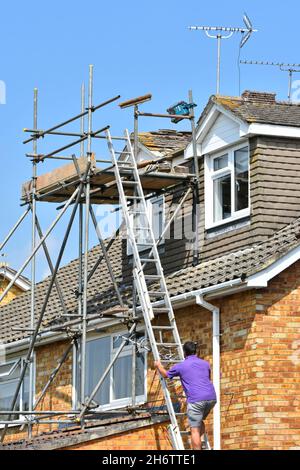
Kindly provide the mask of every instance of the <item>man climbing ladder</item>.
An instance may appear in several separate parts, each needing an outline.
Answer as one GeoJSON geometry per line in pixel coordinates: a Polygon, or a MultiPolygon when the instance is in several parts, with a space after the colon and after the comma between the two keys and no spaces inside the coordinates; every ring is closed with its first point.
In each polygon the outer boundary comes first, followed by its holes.
{"type": "Polygon", "coordinates": [[[213,385],[210,379],[210,367],[209,363],[197,357],[196,352],[196,344],[190,341],[185,343],[183,347],[185,358],[184,362],[174,365],[168,372],[158,360],[155,365],[162,377],[172,379],[179,376],[187,398],[187,417],[191,428],[192,448],[195,450],[201,450],[206,448],[205,439],[205,420],[216,403],[216,393],[213,385]]]}

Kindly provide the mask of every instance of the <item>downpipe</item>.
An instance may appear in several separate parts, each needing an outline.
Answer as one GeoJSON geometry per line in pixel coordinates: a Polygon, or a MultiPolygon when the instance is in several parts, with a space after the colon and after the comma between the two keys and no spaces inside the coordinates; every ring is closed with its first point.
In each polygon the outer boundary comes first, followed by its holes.
{"type": "Polygon", "coordinates": [[[196,304],[208,310],[212,313],[213,333],[213,381],[216,392],[217,398],[217,403],[214,408],[213,413],[213,426],[214,446],[214,450],[221,450],[221,417],[220,394],[220,309],[204,300],[202,295],[196,295],[196,304]]]}

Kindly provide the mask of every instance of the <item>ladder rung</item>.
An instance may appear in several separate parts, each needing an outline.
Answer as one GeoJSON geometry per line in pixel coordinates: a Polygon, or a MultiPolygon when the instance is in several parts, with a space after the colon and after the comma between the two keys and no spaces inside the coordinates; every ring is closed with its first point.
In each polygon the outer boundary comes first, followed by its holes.
{"type": "Polygon", "coordinates": [[[171,348],[179,347],[181,345],[177,343],[156,343],[157,346],[159,346],[171,348]]]}
{"type": "Polygon", "coordinates": [[[161,362],[163,364],[178,364],[183,361],[180,359],[162,359],[161,362]]]}
{"type": "Polygon", "coordinates": [[[133,181],[123,181],[122,184],[126,186],[134,186],[138,184],[137,182],[133,181]]]}
{"type": "Polygon", "coordinates": [[[127,141],[127,138],[126,137],[114,136],[109,137],[112,139],[110,140],[114,140],[127,141]]]}
{"type": "Polygon", "coordinates": [[[147,293],[151,296],[158,297],[165,296],[166,294],[166,292],[150,291],[147,293]]]}
{"type": "MultiPolygon", "coordinates": [[[[170,331],[174,329],[174,327],[168,326],[153,326],[153,328],[152,326],[153,330],[164,331],[164,330],[166,331],[170,331]]],[[[165,310],[169,311],[166,309],[162,309],[160,310],[165,310]]]]}
{"type": "Polygon", "coordinates": [[[130,196],[126,195],[126,197],[125,195],[126,199],[135,200],[139,200],[143,199],[139,196],[130,196]]]}
{"type": "Polygon", "coordinates": [[[137,246],[141,246],[152,247],[153,245],[154,244],[150,244],[145,242],[137,242],[137,244],[136,242],[137,246]]]}
{"type": "Polygon", "coordinates": [[[180,434],[183,435],[191,435],[190,431],[180,431],[180,434]]]}
{"type": "Polygon", "coordinates": [[[143,263],[157,263],[158,261],[157,259],[153,259],[147,258],[149,259],[141,259],[139,260],[143,263]]]}
{"type": "Polygon", "coordinates": [[[142,227],[134,227],[134,230],[151,231],[150,230],[149,226],[148,228],[142,227]]]}
{"type": "Polygon", "coordinates": [[[131,152],[127,151],[115,151],[115,154],[122,155],[124,154],[131,155],[131,152]]]}
{"type": "MultiPolygon", "coordinates": [[[[169,313],[170,311],[170,309],[164,308],[166,309],[160,308],[152,308],[154,314],[155,313],[169,313]]],[[[173,329],[172,327],[171,329],[173,329]]]]}

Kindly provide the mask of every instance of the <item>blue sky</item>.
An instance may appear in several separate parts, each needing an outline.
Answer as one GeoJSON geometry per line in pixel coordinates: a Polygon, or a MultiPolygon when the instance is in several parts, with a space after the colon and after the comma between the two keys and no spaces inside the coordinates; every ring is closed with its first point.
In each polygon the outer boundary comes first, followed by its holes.
{"type": "MultiPolygon", "coordinates": [[[[300,62],[298,55],[299,2],[292,0],[284,2],[233,0],[208,2],[167,0],[138,1],[134,0],[105,2],[100,0],[75,1],[70,2],[53,0],[48,5],[39,1],[27,0],[27,2],[4,2],[1,7],[0,50],[0,80],[5,82],[7,90],[6,105],[0,105],[0,154],[1,162],[0,185],[1,217],[0,240],[23,212],[19,205],[21,183],[31,177],[31,165],[23,154],[32,150],[22,145],[24,127],[32,127],[32,98],[34,86],[39,88],[39,127],[45,128],[78,112],[80,105],[80,88],[82,81],[87,81],[89,63],[95,65],[95,104],[120,93],[126,99],[149,92],[153,94],[152,102],[144,106],[144,110],[162,112],[171,104],[186,97],[188,90],[192,87],[199,114],[210,94],[215,93],[216,57],[216,41],[206,39],[204,33],[188,31],[187,26],[196,24],[242,26],[242,15],[245,10],[259,30],[242,50],[242,58],[247,59],[300,62]]],[[[287,96],[287,76],[273,68],[243,66],[241,88],[275,91],[282,100],[287,96]]],[[[221,93],[238,95],[238,79],[237,64],[239,37],[223,42],[221,93]]],[[[16,269],[30,251],[29,219],[5,250],[6,260],[16,269]]],[[[110,106],[95,116],[95,128],[110,123],[115,134],[132,127],[131,112],[118,110],[117,106],[110,106]]],[[[47,204],[38,206],[43,228],[48,226],[56,213],[55,206],[47,204]]],[[[60,225],[49,241],[51,253],[55,255],[62,236],[64,224],[60,225]]],[[[147,130],[167,127],[166,120],[141,120],[141,130],[147,130]]],[[[77,256],[76,236],[73,232],[64,262],[77,256]]],[[[40,254],[38,266],[39,279],[47,273],[46,265],[40,254]]],[[[41,149],[51,149],[61,142],[48,140],[41,149]]],[[[46,163],[38,167],[41,174],[52,167],[46,163]]],[[[93,236],[90,243],[96,243],[93,236]]]]}

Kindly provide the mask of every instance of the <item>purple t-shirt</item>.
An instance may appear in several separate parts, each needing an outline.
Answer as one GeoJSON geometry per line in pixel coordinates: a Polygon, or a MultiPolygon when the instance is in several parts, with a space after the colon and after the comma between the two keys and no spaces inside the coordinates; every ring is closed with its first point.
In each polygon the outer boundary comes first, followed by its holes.
{"type": "Polygon", "coordinates": [[[167,373],[169,380],[179,376],[187,398],[188,403],[195,403],[201,401],[205,401],[216,400],[216,393],[213,385],[210,379],[210,367],[209,363],[199,358],[195,354],[187,357],[184,361],[172,367],[167,373]]]}

